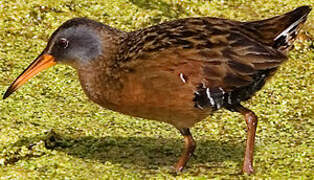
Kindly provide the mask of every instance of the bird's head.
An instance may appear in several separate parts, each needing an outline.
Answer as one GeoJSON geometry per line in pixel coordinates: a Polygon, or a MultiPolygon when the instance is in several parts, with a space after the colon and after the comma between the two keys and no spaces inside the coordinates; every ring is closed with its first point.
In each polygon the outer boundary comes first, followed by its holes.
{"type": "Polygon", "coordinates": [[[60,63],[70,65],[76,68],[88,64],[94,60],[101,55],[104,58],[110,49],[110,38],[115,30],[109,27],[95,21],[83,18],[76,18],[70,20],[66,22],[57,29],[50,37],[46,47],[43,51],[16,79],[10,86],[5,93],[3,97],[4,99],[6,98],[15,91],[27,81],[41,71],[48,68],[60,63]]]}

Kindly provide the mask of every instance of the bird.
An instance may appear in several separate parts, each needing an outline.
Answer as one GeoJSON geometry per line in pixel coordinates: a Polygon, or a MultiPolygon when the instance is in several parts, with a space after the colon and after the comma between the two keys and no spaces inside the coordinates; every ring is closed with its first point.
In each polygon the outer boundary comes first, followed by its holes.
{"type": "Polygon", "coordinates": [[[311,6],[301,6],[285,14],[262,20],[244,22],[226,19],[210,17],[197,17],[180,19],[169,21],[132,31],[126,32],[87,18],[74,18],[63,23],[50,37],[46,46],[42,52],[16,79],[8,88],[3,96],[4,100],[31,78],[40,72],[57,64],[69,65],[76,69],[82,88],[89,99],[102,107],[127,115],[169,123],[179,130],[184,139],[184,147],[181,155],[174,168],[178,174],[182,171],[193,154],[196,144],[190,131],[193,125],[211,115],[219,109],[225,109],[243,114],[247,127],[247,136],[242,169],[243,173],[250,174],[254,173],[253,162],[253,157],[255,137],[258,120],[254,112],[240,104],[248,100],[265,85],[266,81],[270,79],[278,69],[280,65],[288,59],[288,52],[293,48],[293,44],[311,10],[311,6]]]}

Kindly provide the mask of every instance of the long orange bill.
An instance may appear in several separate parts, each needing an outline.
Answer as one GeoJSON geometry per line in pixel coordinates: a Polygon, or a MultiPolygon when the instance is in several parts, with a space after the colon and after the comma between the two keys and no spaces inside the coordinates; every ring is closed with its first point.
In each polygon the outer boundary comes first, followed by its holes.
{"type": "Polygon", "coordinates": [[[53,56],[48,54],[41,54],[23,71],[9,87],[5,93],[3,97],[3,99],[7,98],[9,96],[14,92],[26,82],[31,78],[37,74],[41,71],[55,65],[56,64],[55,60],[53,56]]]}

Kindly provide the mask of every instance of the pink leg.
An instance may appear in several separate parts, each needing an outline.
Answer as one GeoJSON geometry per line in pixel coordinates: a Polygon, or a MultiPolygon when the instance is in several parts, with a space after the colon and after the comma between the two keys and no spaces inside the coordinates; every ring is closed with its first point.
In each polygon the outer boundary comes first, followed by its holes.
{"type": "Polygon", "coordinates": [[[196,144],[188,128],[182,128],[184,129],[179,129],[180,133],[184,136],[184,148],[180,158],[176,164],[175,167],[175,169],[177,173],[181,172],[187,163],[194,151],[196,146],[196,144]]]}
{"type": "Polygon", "coordinates": [[[240,105],[233,109],[235,109],[235,110],[243,115],[244,115],[246,121],[247,127],[247,134],[246,147],[245,152],[243,165],[242,172],[245,173],[250,174],[254,173],[253,164],[253,156],[254,148],[255,138],[257,123],[258,122],[257,117],[254,113],[254,112],[240,105]]]}

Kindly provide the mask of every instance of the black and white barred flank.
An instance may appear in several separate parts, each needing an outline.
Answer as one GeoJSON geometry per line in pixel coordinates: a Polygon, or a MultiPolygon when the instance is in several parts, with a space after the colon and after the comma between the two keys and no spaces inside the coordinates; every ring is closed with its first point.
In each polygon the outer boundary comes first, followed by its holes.
{"type": "Polygon", "coordinates": [[[220,87],[212,88],[208,88],[202,84],[198,87],[198,90],[193,94],[195,95],[194,99],[195,107],[201,109],[210,108],[213,110],[217,110],[221,108],[226,108],[232,111],[233,111],[233,107],[239,104],[243,101],[245,101],[249,99],[258,91],[263,87],[266,81],[267,77],[269,77],[272,73],[272,72],[276,71],[276,68],[268,70],[262,71],[261,71],[253,76],[254,81],[250,84],[246,86],[237,88],[229,92],[220,87]]]}

